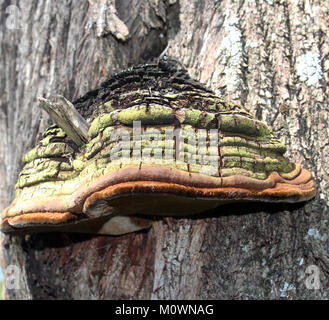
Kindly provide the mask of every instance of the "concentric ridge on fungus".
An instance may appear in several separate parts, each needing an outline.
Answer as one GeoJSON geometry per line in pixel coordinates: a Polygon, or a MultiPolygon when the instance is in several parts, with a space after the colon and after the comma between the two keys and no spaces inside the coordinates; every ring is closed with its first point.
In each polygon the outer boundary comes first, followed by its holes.
{"type": "Polygon", "coordinates": [[[241,106],[220,99],[212,91],[190,77],[184,68],[172,60],[162,59],[157,63],[134,67],[114,75],[97,89],[88,93],[74,103],[75,108],[89,120],[88,143],[79,148],[58,125],[49,126],[38,145],[22,157],[24,165],[16,185],[16,197],[10,206],[3,211],[1,230],[7,232],[72,231],[106,234],[121,234],[150,227],[153,215],[187,215],[204,212],[221,204],[236,201],[296,202],[308,200],[315,195],[316,189],[310,172],[291,162],[283,156],[286,150],[266,124],[257,120],[241,106]]]}

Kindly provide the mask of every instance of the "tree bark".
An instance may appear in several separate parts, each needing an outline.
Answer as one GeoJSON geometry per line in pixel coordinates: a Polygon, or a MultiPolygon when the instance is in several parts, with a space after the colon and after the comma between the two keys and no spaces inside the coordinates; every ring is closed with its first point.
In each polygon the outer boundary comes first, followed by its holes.
{"type": "Polygon", "coordinates": [[[329,150],[328,105],[329,95],[329,0],[315,0],[221,0],[127,0],[39,1],[0,1],[0,136],[0,211],[13,200],[15,183],[21,167],[20,156],[33,146],[50,122],[46,114],[38,108],[37,97],[42,96],[51,99],[60,94],[72,101],[97,86],[114,72],[159,56],[168,44],[168,53],[180,59],[193,77],[204,83],[225,99],[241,103],[260,120],[267,122],[287,147],[289,159],[301,163],[314,174],[318,189],[316,198],[306,203],[286,205],[242,204],[220,206],[208,214],[185,219],[165,218],[155,222],[151,230],[114,237],[78,234],[52,233],[23,236],[1,235],[5,293],[6,299],[328,299],[329,280],[328,240],[329,150]],[[13,266],[18,266],[14,288],[8,284],[13,266]],[[309,286],[310,276],[317,280],[317,271],[319,275],[318,289],[309,286]]]}

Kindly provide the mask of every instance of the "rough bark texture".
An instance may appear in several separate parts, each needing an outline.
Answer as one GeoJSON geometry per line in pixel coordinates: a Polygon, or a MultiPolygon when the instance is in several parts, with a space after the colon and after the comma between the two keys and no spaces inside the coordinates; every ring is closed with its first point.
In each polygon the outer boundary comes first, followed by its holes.
{"type": "Polygon", "coordinates": [[[0,1],[0,136],[0,210],[13,200],[15,180],[21,167],[20,156],[30,148],[49,123],[45,113],[37,107],[37,95],[51,98],[57,94],[62,94],[71,101],[98,85],[113,72],[158,56],[169,45],[168,53],[180,59],[192,76],[206,84],[223,97],[243,104],[260,119],[271,125],[287,148],[290,159],[301,163],[314,174],[319,189],[315,199],[305,204],[291,205],[267,205],[259,204],[223,206],[205,215],[189,219],[166,218],[156,222],[151,230],[118,237],[106,237],[75,234],[44,234],[28,236],[2,236],[2,266],[6,277],[9,265],[19,266],[18,288],[4,290],[7,299],[279,299],[328,299],[329,275],[328,249],[329,137],[328,119],[329,77],[329,0],[315,0],[267,1],[227,0],[218,1],[206,0],[172,0],[18,1],[0,1]],[[320,289],[308,289],[305,284],[308,275],[305,269],[313,264],[320,269],[320,289]],[[20,16],[15,20],[10,12],[9,5],[16,5],[20,16]]]}

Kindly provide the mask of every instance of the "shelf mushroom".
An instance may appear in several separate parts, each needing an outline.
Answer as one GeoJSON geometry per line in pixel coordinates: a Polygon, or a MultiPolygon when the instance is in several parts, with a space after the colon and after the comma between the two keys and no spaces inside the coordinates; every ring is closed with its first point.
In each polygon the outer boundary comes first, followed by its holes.
{"type": "Polygon", "coordinates": [[[57,231],[80,232],[113,235],[119,235],[151,227],[153,216],[186,216],[207,211],[225,203],[240,201],[281,202],[296,202],[310,200],[316,193],[315,183],[310,172],[284,157],[286,149],[266,124],[256,119],[242,106],[222,100],[209,89],[190,77],[185,69],[177,61],[163,57],[156,63],[133,67],[114,75],[97,89],[72,103],[61,96],[55,104],[44,98],[39,98],[40,105],[45,108],[56,123],[47,129],[39,143],[22,158],[24,165],[16,185],[16,197],[10,206],[3,211],[1,230],[10,233],[57,231]],[[88,121],[81,116],[78,111],[85,115],[88,121]]]}

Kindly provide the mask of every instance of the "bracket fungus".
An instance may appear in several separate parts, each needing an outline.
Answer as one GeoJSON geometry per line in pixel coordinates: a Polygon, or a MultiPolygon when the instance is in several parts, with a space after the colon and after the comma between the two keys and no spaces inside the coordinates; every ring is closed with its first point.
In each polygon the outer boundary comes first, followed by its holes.
{"type": "Polygon", "coordinates": [[[10,206],[3,211],[1,230],[8,233],[54,231],[68,231],[118,235],[150,227],[154,215],[181,216],[201,213],[225,203],[237,201],[296,202],[308,200],[316,194],[316,188],[310,172],[291,162],[284,155],[286,149],[267,125],[256,119],[242,106],[222,100],[209,89],[189,76],[186,70],[177,61],[164,56],[158,62],[130,68],[114,75],[97,89],[72,103],[62,98],[56,104],[40,97],[39,101],[56,123],[47,129],[36,147],[23,156],[24,167],[20,173],[16,186],[16,197],[10,206]],[[76,109],[88,119],[81,118],[76,109]]]}

